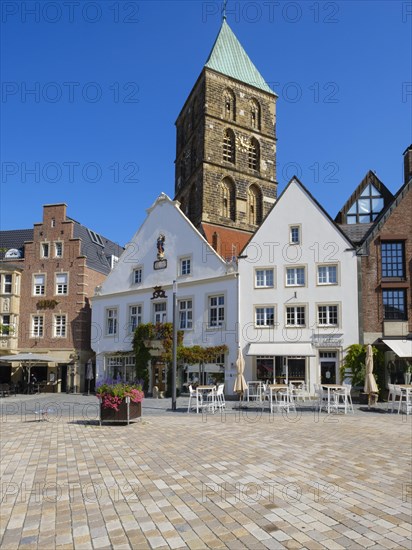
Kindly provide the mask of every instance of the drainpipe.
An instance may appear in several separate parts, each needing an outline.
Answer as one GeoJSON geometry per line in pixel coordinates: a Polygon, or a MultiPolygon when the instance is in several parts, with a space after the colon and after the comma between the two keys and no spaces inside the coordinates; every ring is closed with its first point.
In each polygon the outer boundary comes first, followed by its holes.
{"type": "Polygon", "coordinates": [[[364,343],[364,320],[362,296],[363,295],[362,290],[362,256],[357,256],[357,282],[358,288],[357,286],[358,309],[358,319],[359,343],[363,345],[364,343]]]}

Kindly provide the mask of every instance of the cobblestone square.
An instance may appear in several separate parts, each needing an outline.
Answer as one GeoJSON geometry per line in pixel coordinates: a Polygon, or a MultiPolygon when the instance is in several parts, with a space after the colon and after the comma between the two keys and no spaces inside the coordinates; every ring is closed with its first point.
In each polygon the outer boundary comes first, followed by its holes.
{"type": "Polygon", "coordinates": [[[411,417],[386,413],[386,406],[372,413],[357,407],[353,415],[319,415],[308,407],[288,417],[258,409],[238,410],[235,403],[229,403],[226,414],[204,415],[186,414],[187,398],[178,398],[178,412],[170,412],[170,400],[145,399],[142,419],[130,425],[98,425],[96,398],[78,395],[12,397],[2,399],[1,448],[1,547],[8,550],[20,548],[61,549],[115,548],[126,549],[228,548],[233,549],[314,549],[410,548],[412,488],[411,471],[411,417]],[[48,419],[41,420],[35,412],[46,407],[49,411],[48,419]]]}

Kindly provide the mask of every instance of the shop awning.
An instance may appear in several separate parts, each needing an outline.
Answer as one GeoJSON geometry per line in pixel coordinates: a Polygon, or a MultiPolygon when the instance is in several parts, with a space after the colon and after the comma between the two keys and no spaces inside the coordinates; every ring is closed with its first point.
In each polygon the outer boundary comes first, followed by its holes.
{"type": "Polygon", "coordinates": [[[393,350],[398,357],[412,357],[412,340],[400,340],[384,339],[383,342],[389,347],[393,350]]]}
{"type": "Polygon", "coordinates": [[[283,342],[281,343],[251,343],[247,355],[252,356],[284,356],[295,357],[316,356],[311,343],[287,343],[283,342]]]}

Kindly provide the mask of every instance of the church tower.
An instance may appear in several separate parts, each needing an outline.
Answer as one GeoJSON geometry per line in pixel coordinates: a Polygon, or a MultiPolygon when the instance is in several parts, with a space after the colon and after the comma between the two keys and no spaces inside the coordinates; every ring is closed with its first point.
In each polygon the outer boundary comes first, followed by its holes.
{"type": "Polygon", "coordinates": [[[224,18],[222,25],[207,61],[176,121],[177,137],[175,168],[175,199],[181,202],[181,208],[207,240],[223,257],[228,258],[238,255],[251,236],[257,229],[276,200],[277,185],[276,178],[276,95],[268,86],[250,59],[224,18]]]}

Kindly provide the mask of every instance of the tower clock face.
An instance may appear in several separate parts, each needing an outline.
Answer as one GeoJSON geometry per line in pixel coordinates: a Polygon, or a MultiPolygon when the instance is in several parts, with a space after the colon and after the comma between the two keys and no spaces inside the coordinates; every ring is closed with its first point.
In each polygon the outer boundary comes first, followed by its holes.
{"type": "Polygon", "coordinates": [[[236,136],[236,146],[241,152],[245,152],[248,150],[249,146],[249,141],[247,137],[241,136],[237,135],[239,136],[236,136]]]}

